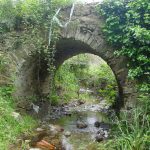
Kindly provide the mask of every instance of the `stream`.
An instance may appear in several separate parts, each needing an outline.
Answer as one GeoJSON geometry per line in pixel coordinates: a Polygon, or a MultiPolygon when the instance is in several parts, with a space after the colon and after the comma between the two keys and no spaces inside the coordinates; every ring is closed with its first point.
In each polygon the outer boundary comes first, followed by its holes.
{"type": "Polygon", "coordinates": [[[85,150],[89,147],[95,144],[95,139],[97,132],[101,129],[94,126],[96,125],[94,125],[96,121],[103,122],[107,122],[107,120],[106,115],[103,114],[99,112],[85,111],[84,112],[80,112],[73,114],[70,118],[69,116],[63,117],[62,118],[55,121],[54,124],[58,124],[62,126],[64,129],[64,133],[62,136],[62,144],[65,150],[85,150]],[[79,117],[82,122],[86,123],[87,127],[82,129],[79,129],[77,126],[77,122],[79,119],[79,117]]]}
{"type": "Polygon", "coordinates": [[[108,107],[105,102],[106,101],[102,101],[99,103],[94,101],[90,103],[79,104],[75,101],[70,104],[58,109],[53,109],[55,110],[54,115],[58,114],[57,119],[51,114],[49,122],[50,126],[50,128],[53,128],[58,126],[62,128],[63,130],[64,131],[59,134],[59,139],[61,144],[61,148],[59,149],[66,150],[96,150],[96,146],[97,142],[101,142],[107,139],[109,135],[110,125],[109,127],[108,119],[106,113],[101,112],[104,109],[108,109],[108,107]],[[61,117],[58,117],[60,113],[61,117]],[[66,114],[64,115],[61,114],[66,114]]]}
{"type": "MultiPolygon", "coordinates": [[[[109,107],[108,106],[104,100],[98,101],[94,99],[89,102],[84,102],[80,100],[71,101],[69,104],[65,104],[61,106],[52,106],[51,109],[51,114],[45,116],[39,123],[38,127],[34,130],[32,135],[25,137],[21,137],[21,141],[27,145],[25,150],[54,150],[52,149],[61,150],[96,150],[97,148],[97,142],[102,142],[108,139],[109,138],[110,126],[108,120],[107,113],[106,113],[109,107]],[[39,142],[41,141],[43,140],[55,146],[55,148],[44,148],[39,146],[35,141],[39,142]]],[[[19,150],[22,149],[21,144],[17,144],[18,149],[17,149],[15,144],[15,150],[19,150]]]]}

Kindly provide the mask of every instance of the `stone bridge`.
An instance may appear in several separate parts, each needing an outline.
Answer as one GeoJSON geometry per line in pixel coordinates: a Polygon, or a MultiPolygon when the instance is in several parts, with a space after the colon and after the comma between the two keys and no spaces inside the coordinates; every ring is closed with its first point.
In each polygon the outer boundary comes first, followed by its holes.
{"type": "MultiPolygon", "coordinates": [[[[108,44],[103,36],[102,32],[103,20],[98,14],[95,9],[95,4],[79,5],[75,5],[75,7],[72,18],[70,22],[66,28],[61,28],[60,38],[58,41],[56,46],[57,50],[55,60],[56,58],[56,64],[57,68],[66,60],[76,55],[83,53],[90,53],[98,56],[105,60],[112,70],[116,78],[118,85],[119,92],[118,90],[119,97],[116,103],[116,107],[128,106],[132,106],[135,102],[134,100],[136,95],[134,85],[130,82],[127,79],[128,70],[127,65],[127,59],[124,57],[118,57],[114,55],[114,48],[108,44]]],[[[16,53],[11,53],[13,58],[16,62],[17,67],[15,83],[17,91],[14,95],[23,97],[26,96],[31,96],[36,95],[40,90],[43,94],[47,94],[49,91],[49,75],[47,71],[47,63],[45,63],[44,58],[41,62],[40,70],[37,69],[38,59],[37,57],[29,56],[29,52],[32,46],[24,45],[23,44],[18,48],[15,49],[16,53]]],[[[12,48],[13,43],[15,38],[22,39],[21,33],[11,34],[10,35],[4,38],[5,42],[1,42],[0,48],[1,50],[12,48]]],[[[70,11],[71,7],[67,7],[62,9],[60,13],[63,17],[65,21],[69,18],[70,11]]]]}

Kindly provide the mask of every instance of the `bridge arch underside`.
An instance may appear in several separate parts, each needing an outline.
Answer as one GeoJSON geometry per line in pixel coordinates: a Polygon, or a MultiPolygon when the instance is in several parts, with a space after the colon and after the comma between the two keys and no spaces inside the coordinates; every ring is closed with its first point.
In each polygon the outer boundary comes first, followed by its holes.
{"type": "MultiPolygon", "coordinates": [[[[73,39],[74,38],[61,38],[57,43],[56,47],[57,51],[55,56],[56,68],[63,64],[64,61],[76,55],[83,53],[90,53],[98,56],[105,60],[112,70],[115,76],[118,86],[118,96],[119,96],[115,103],[116,110],[124,106],[126,100],[127,98],[128,100],[131,95],[126,93],[126,89],[128,89],[128,84],[126,84],[126,81],[128,70],[126,67],[126,58],[122,57],[115,57],[114,52],[111,48],[106,50],[107,49],[96,49],[96,50],[86,43],[82,41],[73,39]]],[[[16,85],[17,89],[16,96],[20,96],[22,97],[27,96],[27,97],[39,95],[47,95],[49,92],[49,75],[47,69],[47,62],[43,59],[45,58],[41,58],[40,63],[40,68],[39,65],[39,57],[37,56],[33,56],[35,57],[30,57],[26,59],[26,61],[23,65],[17,80],[16,85]]]]}
{"type": "Polygon", "coordinates": [[[118,96],[114,105],[114,108],[118,109],[124,106],[124,88],[127,76],[128,70],[126,67],[126,59],[122,57],[118,58],[119,57],[114,56],[114,52],[112,49],[104,50],[101,49],[97,50],[94,49],[89,45],[79,40],[76,40],[72,38],[61,38],[57,43],[57,48],[56,46],[57,51],[55,59],[56,61],[56,68],[57,68],[63,64],[65,60],[66,60],[74,56],[79,54],[88,53],[96,55],[100,57],[105,61],[106,61],[108,65],[112,70],[115,76],[117,82],[118,88],[118,96]]]}

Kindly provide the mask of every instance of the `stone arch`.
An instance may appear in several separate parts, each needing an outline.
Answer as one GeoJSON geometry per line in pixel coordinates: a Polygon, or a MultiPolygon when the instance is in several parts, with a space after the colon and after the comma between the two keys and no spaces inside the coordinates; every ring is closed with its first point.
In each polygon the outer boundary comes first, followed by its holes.
{"type": "MultiPolygon", "coordinates": [[[[109,49],[105,50],[103,49],[102,51],[100,48],[99,52],[97,49],[94,49],[84,41],[84,42],[80,40],[76,40],[73,38],[62,38],[57,42],[57,46],[56,60],[56,65],[57,67],[61,65],[64,61],[76,55],[83,53],[90,53],[98,56],[105,60],[112,70],[115,76],[118,86],[118,92],[119,96],[117,101],[116,103],[116,107],[118,107],[118,108],[124,105],[124,95],[123,88],[125,85],[125,83],[128,71],[126,67],[125,68],[126,60],[126,59],[122,57],[119,58],[114,56],[112,48],[109,47],[109,49]]],[[[108,48],[108,46],[106,47],[108,48]]]]}
{"type": "MultiPolygon", "coordinates": [[[[118,86],[119,94],[119,98],[116,102],[116,107],[119,108],[124,104],[125,93],[124,92],[124,88],[126,85],[126,81],[128,70],[126,67],[126,58],[121,57],[117,57],[112,53],[114,52],[111,47],[107,50],[100,50],[98,51],[92,48],[91,46],[84,42],[79,40],[75,40],[74,38],[61,38],[57,43],[56,47],[57,51],[55,57],[55,63],[57,69],[65,60],[66,60],[76,55],[83,53],[90,53],[98,56],[105,60],[112,70],[116,78],[116,79],[118,86]]],[[[44,58],[41,58],[40,68],[39,69],[38,62],[38,57],[33,57],[30,57],[26,58],[26,60],[23,64],[18,75],[16,86],[18,90],[17,89],[16,95],[20,97],[21,95],[22,97],[29,96],[35,96],[39,94],[40,91],[42,95],[47,95],[49,92],[49,75],[47,69],[47,63],[44,58]]]]}
{"type": "MultiPolygon", "coordinates": [[[[56,64],[55,64],[57,68],[60,65],[67,59],[75,55],[82,53],[89,53],[97,55],[104,59],[113,71],[117,81],[119,89],[119,94],[120,98],[116,102],[116,107],[121,107],[125,104],[132,107],[132,103],[134,104],[135,95],[136,92],[133,84],[127,81],[128,68],[127,67],[127,59],[124,57],[118,57],[114,55],[114,48],[109,45],[104,38],[102,33],[103,19],[99,17],[95,9],[95,4],[85,5],[76,5],[71,22],[64,28],[60,28],[60,37],[56,44],[57,51],[55,56],[56,64]]],[[[15,84],[17,89],[16,96],[31,96],[36,95],[40,92],[43,94],[48,93],[49,90],[48,85],[48,81],[47,63],[44,58],[41,58],[40,67],[38,65],[38,57],[36,56],[32,57],[25,54],[21,50],[21,54],[18,57],[23,59],[23,62],[21,62],[21,66],[19,70],[15,84]]],[[[62,9],[63,19],[68,18],[68,9],[70,13],[70,7],[62,9]]],[[[21,49],[31,49],[26,47],[21,49]]]]}
{"type": "MultiPolygon", "coordinates": [[[[114,71],[115,71],[113,67],[112,69],[111,66],[106,62],[107,61],[103,59],[102,56],[87,49],[86,50],[84,49],[85,50],[75,51],[71,51],[71,53],[65,52],[67,53],[69,53],[64,55],[64,56],[60,54],[57,53],[57,58],[56,56],[57,64],[56,64],[57,66],[56,73],[58,68],[59,70],[59,66],[60,68],[64,63],[66,61],[71,58],[75,56],[77,56],[81,54],[90,54],[96,56],[97,56],[104,61],[112,72],[115,79],[116,87],[117,85],[116,92],[116,101],[115,101],[113,106],[111,107],[115,109],[115,110],[119,110],[123,105],[124,107],[124,98],[123,87],[119,80],[118,81],[118,76],[116,75],[114,71]],[[61,57],[62,56],[64,57],[61,57]]],[[[79,41],[75,41],[71,43],[77,44],[78,43],[79,45],[79,41]]],[[[68,48],[69,48],[70,51],[70,46],[67,48],[67,46],[65,46],[65,49],[68,50],[68,48]]],[[[89,48],[86,44],[85,47],[89,48]]],[[[82,44],[80,43],[82,46],[83,48],[83,42],[82,44]]],[[[70,43],[69,41],[69,46],[70,44],[70,43]]],[[[76,46],[79,47],[79,46],[80,45],[76,46]]],[[[70,39],[68,40],[70,41],[70,39]]],[[[66,39],[65,40],[66,42],[66,39]]],[[[62,43],[62,40],[61,41],[62,43]]]]}
{"type": "MultiPolygon", "coordinates": [[[[77,28],[78,29],[74,32],[78,32],[74,35],[70,27],[68,30],[63,30],[61,34],[61,38],[57,41],[56,46],[57,51],[55,57],[55,62],[56,68],[57,68],[66,60],[73,56],[77,55],[81,53],[90,53],[98,56],[105,60],[112,70],[116,78],[117,83],[118,85],[119,93],[119,97],[117,101],[116,102],[115,107],[118,109],[123,106],[124,106],[125,99],[129,98],[130,97],[126,97],[125,87],[126,89],[128,88],[126,82],[128,71],[127,66],[126,68],[127,61],[125,57],[118,57],[114,55],[114,49],[106,43],[102,36],[91,35],[91,36],[87,35],[77,28]]],[[[19,85],[16,84],[18,91],[17,89],[16,95],[19,96],[35,96],[39,94],[40,92],[40,95],[47,95],[49,92],[49,75],[47,69],[47,63],[44,58],[39,58],[41,59],[40,64],[40,68],[38,65],[38,56],[33,56],[35,57],[27,57],[20,70],[21,73],[18,76],[17,83],[19,83],[19,85]]],[[[93,32],[96,33],[98,32],[93,32]]]]}

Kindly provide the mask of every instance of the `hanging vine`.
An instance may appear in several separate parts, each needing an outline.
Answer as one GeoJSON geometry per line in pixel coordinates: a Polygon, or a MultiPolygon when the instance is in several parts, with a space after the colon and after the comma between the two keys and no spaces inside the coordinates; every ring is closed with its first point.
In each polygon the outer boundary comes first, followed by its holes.
{"type": "Polygon", "coordinates": [[[52,100],[53,92],[55,92],[54,79],[56,66],[55,68],[55,61],[56,47],[56,43],[58,39],[57,28],[57,25],[62,28],[66,28],[69,23],[71,20],[73,14],[74,8],[74,4],[73,4],[70,12],[69,19],[64,25],[63,25],[57,17],[57,16],[59,13],[61,9],[61,8],[58,9],[54,15],[51,20],[49,31],[48,46],[48,69],[50,76],[49,86],[50,90],[49,97],[51,103],[52,100]],[[55,24],[56,26],[54,26],[55,24]]]}
{"type": "MultiPolygon", "coordinates": [[[[50,101],[52,100],[51,96],[52,96],[54,89],[54,81],[55,65],[56,43],[59,37],[59,28],[66,28],[67,26],[70,22],[73,14],[74,8],[74,4],[73,4],[67,21],[63,24],[58,18],[58,16],[61,10],[61,7],[65,5],[70,5],[72,0],[44,0],[46,1],[41,0],[19,1],[14,2],[10,0],[6,1],[0,1],[0,6],[1,4],[2,8],[0,11],[0,31],[2,34],[14,31],[22,33],[22,36],[21,36],[23,44],[27,45],[31,48],[29,56],[30,55],[37,58],[37,62],[36,64],[37,68],[36,72],[38,85],[37,89],[38,89],[37,93],[41,98],[40,71],[42,68],[41,63],[44,58],[47,62],[47,69],[50,76],[49,86],[50,90],[49,97],[50,101]],[[9,8],[9,11],[5,11],[8,10],[5,8],[9,8]]],[[[17,40],[14,42],[17,42],[18,38],[17,40]]]]}

